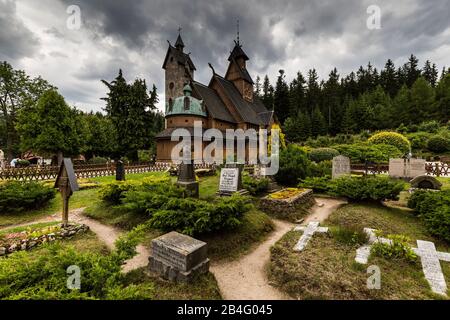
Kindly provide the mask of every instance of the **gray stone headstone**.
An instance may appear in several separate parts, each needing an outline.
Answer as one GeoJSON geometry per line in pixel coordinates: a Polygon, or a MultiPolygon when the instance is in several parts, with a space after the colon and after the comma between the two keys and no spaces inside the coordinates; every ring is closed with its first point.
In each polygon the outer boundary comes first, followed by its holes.
{"type": "Polygon", "coordinates": [[[195,274],[208,272],[209,268],[209,260],[207,257],[207,244],[201,241],[174,231],[152,240],[151,247],[151,254],[149,260],[149,264],[150,270],[157,273],[164,278],[169,280],[186,282],[191,281],[195,274]]]}
{"type": "Polygon", "coordinates": [[[236,192],[238,191],[239,169],[237,168],[225,168],[221,169],[219,188],[219,192],[236,192]]]}
{"type": "Polygon", "coordinates": [[[349,158],[345,156],[340,155],[335,157],[332,160],[332,178],[335,179],[340,177],[344,175],[350,175],[351,171],[350,164],[350,160],[349,158]]]}
{"type": "Polygon", "coordinates": [[[407,159],[398,158],[396,159],[389,159],[389,176],[395,178],[408,178],[406,179],[414,178],[421,175],[425,175],[426,173],[425,165],[426,161],[423,159],[415,159],[417,158],[407,159]]]}

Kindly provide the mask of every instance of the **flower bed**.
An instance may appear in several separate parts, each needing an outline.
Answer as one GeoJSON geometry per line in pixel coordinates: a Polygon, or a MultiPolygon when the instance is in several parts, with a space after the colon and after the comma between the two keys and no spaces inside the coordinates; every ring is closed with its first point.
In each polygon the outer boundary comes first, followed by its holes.
{"type": "Polygon", "coordinates": [[[18,232],[7,234],[0,237],[0,257],[20,250],[29,250],[43,243],[54,241],[58,239],[69,238],[76,234],[85,232],[90,228],[85,225],[73,224],[63,228],[59,225],[47,227],[41,229],[18,232]]]}
{"type": "Polygon", "coordinates": [[[280,218],[296,219],[302,212],[314,205],[315,201],[313,195],[313,191],[310,189],[287,188],[265,196],[267,197],[262,198],[259,204],[260,208],[264,211],[274,215],[280,218]]]}

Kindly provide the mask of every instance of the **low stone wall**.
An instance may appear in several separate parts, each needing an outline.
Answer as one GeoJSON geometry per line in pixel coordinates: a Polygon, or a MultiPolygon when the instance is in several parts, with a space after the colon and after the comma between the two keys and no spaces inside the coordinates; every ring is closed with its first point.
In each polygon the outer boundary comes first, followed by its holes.
{"type": "Polygon", "coordinates": [[[89,227],[86,225],[69,225],[69,226],[56,232],[42,235],[38,237],[23,239],[7,246],[0,246],[0,257],[17,251],[24,250],[29,250],[38,246],[43,243],[50,242],[60,239],[69,238],[77,234],[85,232],[89,230],[89,227]]]}
{"type": "Polygon", "coordinates": [[[305,209],[309,208],[315,204],[315,200],[313,196],[313,190],[307,189],[302,192],[296,195],[286,199],[274,199],[267,196],[261,199],[259,205],[260,209],[277,217],[282,218],[291,218],[296,216],[300,208],[305,209]]]}

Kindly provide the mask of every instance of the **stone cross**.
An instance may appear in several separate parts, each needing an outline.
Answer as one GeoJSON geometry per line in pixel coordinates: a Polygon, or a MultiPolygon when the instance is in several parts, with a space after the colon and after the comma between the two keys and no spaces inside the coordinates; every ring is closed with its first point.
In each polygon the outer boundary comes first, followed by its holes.
{"type": "MultiPolygon", "coordinates": [[[[440,260],[450,262],[450,253],[436,251],[434,243],[429,241],[417,240],[417,248],[412,248],[413,251],[420,257],[423,271],[426,279],[430,285],[432,291],[439,294],[446,295],[447,287],[443,273],[440,264],[440,260]]],[[[370,254],[371,248],[374,243],[384,243],[392,245],[392,240],[375,236],[375,229],[368,228],[364,228],[364,232],[369,236],[369,244],[364,245],[357,249],[356,253],[355,262],[362,264],[367,264],[370,254]]]]}
{"type": "Polygon", "coordinates": [[[370,254],[371,248],[374,243],[379,243],[392,244],[392,240],[380,237],[377,237],[375,233],[375,229],[368,228],[364,228],[364,232],[369,236],[369,239],[368,244],[364,245],[360,247],[356,250],[356,254],[355,261],[358,263],[363,264],[367,264],[370,254]]]}
{"type": "Polygon", "coordinates": [[[303,231],[303,234],[296,245],[294,246],[293,250],[296,251],[302,251],[306,246],[309,241],[312,237],[315,232],[323,233],[327,233],[329,228],[325,227],[319,227],[319,222],[315,221],[316,222],[311,222],[306,226],[299,226],[295,228],[294,227],[294,231],[303,231]]]}
{"type": "Polygon", "coordinates": [[[425,241],[421,240],[417,240],[417,248],[413,248],[413,251],[420,257],[423,271],[426,279],[430,285],[432,291],[439,294],[446,295],[447,291],[447,287],[443,273],[440,264],[440,260],[450,262],[450,253],[440,252],[437,251],[433,242],[425,241]]]}

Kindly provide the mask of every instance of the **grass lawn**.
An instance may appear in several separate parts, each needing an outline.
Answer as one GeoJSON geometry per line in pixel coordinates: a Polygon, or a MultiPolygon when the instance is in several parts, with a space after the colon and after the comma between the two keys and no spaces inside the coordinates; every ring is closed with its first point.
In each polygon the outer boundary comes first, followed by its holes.
{"type": "MultiPolygon", "coordinates": [[[[315,234],[304,251],[295,253],[292,248],[301,236],[300,232],[289,232],[272,248],[269,272],[271,281],[282,290],[297,299],[438,299],[442,297],[432,293],[427,282],[424,277],[419,259],[416,263],[409,263],[403,260],[392,260],[371,256],[368,265],[360,265],[354,262],[357,245],[343,242],[338,240],[333,231],[339,228],[361,229],[365,227],[380,229],[389,234],[403,234],[410,237],[415,247],[415,239],[434,241],[438,250],[450,252],[450,246],[428,235],[420,220],[407,211],[375,205],[359,204],[349,204],[339,209],[331,215],[324,225],[330,226],[330,234],[315,234]],[[368,277],[367,270],[369,265],[377,265],[381,271],[381,290],[367,289],[366,282],[368,277]]],[[[450,277],[450,263],[440,261],[447,282],[450,277]]]]}
{"type": "MultiPolygon", "coordinates": [[[[62,211],[62,200],[59,191],[53,200],[45,207],[37,210],[15,213],[0,213],[0,228],[16,224],[27,223],[52,214],[58,213],[62,211]]],[[[88,189],[85,189],[75,192],[70,199],[70,210],[85,207],[92,206],[100,202],[98,195],[98,188],[92,188],[88,189]]],[[[167,174],[163,172],[149,172],[151,173],[130,174],[126,175],[126,180],[140,180],[146,177],[153,176],[161,176],[167,174]]],[[[95,182],[100,185],[115,182],[115,176],[108,176],[106,177],[91,178],[89,181],[95,182]]],[[[51,180],[44,183],[51,185],[51,180]]]]}

